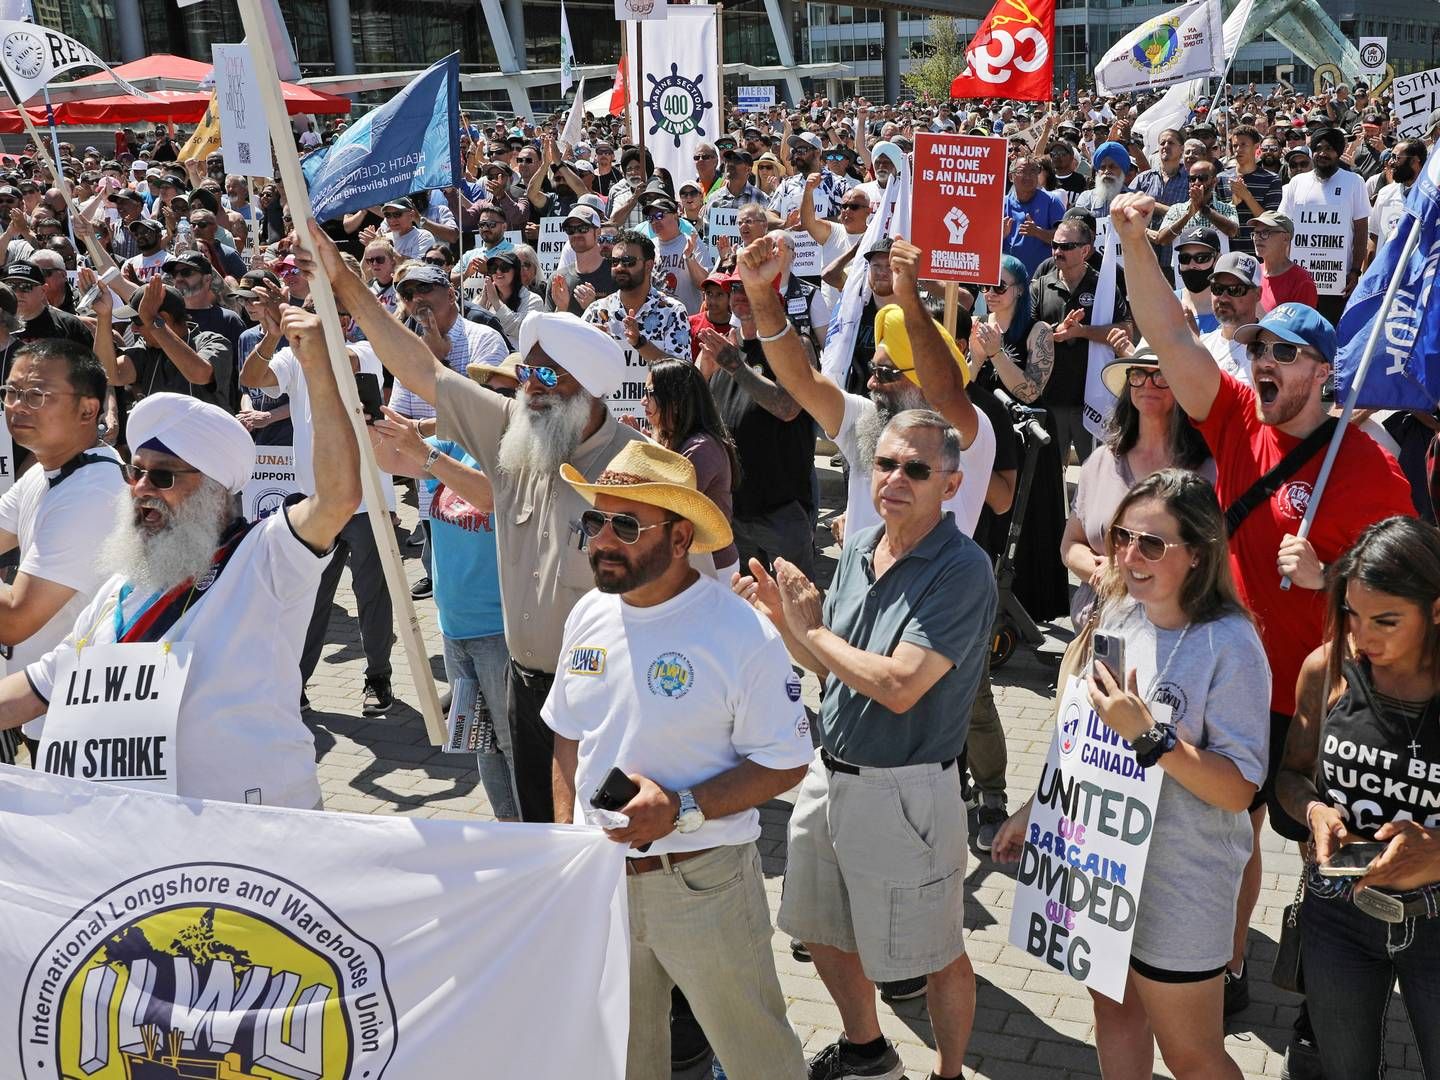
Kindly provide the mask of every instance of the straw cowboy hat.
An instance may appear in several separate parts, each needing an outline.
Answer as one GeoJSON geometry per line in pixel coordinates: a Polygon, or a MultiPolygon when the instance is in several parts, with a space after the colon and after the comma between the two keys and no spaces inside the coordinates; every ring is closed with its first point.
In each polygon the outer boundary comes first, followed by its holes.
{"type": "Polygon", "coordinates": [[[467,365],[466,372],[469,377],[476,382],[484,385],[491,376],[500,375],[518,381],[517,367],[523,362],[519,353],[512,352],[506,356],[504,360],[495,364],[476,362],[472,362],[467,365]]]}
{"type": "Polygon", "coordinates": [[[560,466],[561,477],[593,506],[597,494],[605,494],[666,509],[693,524],[695,536],[690,551],[701,554],[712,553],[728,546],[733,538],[731,526],[722,511],[706,496],[697,490],[694,466],[688,459],[655,443],[636,440],[628,442],[610,462],[594,483],[589,482],[568,462],[560,466]]]}

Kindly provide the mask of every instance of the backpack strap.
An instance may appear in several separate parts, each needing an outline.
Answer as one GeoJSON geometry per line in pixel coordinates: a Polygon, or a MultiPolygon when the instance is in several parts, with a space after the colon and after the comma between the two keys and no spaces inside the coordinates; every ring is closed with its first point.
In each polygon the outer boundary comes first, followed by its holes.
{"type": "Polygon", "coordinates": [[[1274,495],[1279,488],[1298,472],[1333,435],[1338,419],[1328,416],[1325,421],[1282,458],[1272,469],[1256,480],[1249,489],[1226,508],[1224,513],[1227,537],[1232,537],[1251,512],[1274,495]]]}

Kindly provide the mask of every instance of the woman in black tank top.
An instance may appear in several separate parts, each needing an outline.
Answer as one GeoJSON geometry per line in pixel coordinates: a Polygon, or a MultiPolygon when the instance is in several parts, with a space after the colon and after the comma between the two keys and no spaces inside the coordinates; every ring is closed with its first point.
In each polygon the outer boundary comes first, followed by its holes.
{"type": "Polygon", "coordinates": [[[1335,1078],[1384,1076],[1385,1017],[1397,979],[1426,1077],[1440,1078],[1440,879],[1440,530],[1412,518],[1394,517],[1369,527],[1329,572],[1330,640],[1306,658],[1297,687],[1298,706],[1275,791],[1285,809],[1312,830],[1315,865],[1308,867],[1300,919],[1303,981],[1324,1075],[1335,1078]],[[1386,845],[1359,877],[1324,876],[1319,872],[1347,843],[1376,840],[1386,845]]]}

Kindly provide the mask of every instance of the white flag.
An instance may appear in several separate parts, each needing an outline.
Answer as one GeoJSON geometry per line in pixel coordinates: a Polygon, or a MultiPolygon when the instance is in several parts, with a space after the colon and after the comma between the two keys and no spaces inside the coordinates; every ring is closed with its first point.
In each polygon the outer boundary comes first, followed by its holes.
{"type": "Polygon", "coordinates": [[[723,119],[719,106],[724,95],[719,80],[717,45],[717,8],[710,5],[676,5],[668,8],[668,18],[645,26],[643,49],[644,70],[636,71],[634,66],[642,51],[637,43],[638,23],[625,24],[629,37],[626,53],[632,71],[628,84],[638,123],[645,125],[643,141],[657,168],[667,168],[677,185],[695,176],[693,156],[698,143],[712,141],[723,133],[723,119]]]}
{"type": "MultiPolygon", "coordinates": [[[[1161,99],[1138,117],[1131,127],[1144,137],[1144,150],[1147,157],[1153,160],[1158,152],[1159,136],[1163,130],[1183,127],[1190,114],[1192,104],[1206,93],[1207,81],[1201,77],[1171,87],[1161,99]]],[[[1225,20],[1223,28],[1223,52],[1228,57],[1234,55],[1242,43],[1255,0],[1241,0],[1225,20]]]]}
{"type": "Polygon", "coordinates": [[[560,89],[562,96],[567,93],[574,83],[574,67],[576,62],[564,2],[561,0],[560,11],[560,89]]]}
{"type": "Polygon", "coordinates": [[[0,1057],[7,1080],[202,1076],[400,1080],[447,1077],[624,1077],[628,1034],[628,927],[622,847],[587,827],[483,823],[327,813],[182,799],[0,766],[0,1018],[0,1057]]]}
{"type": "MultiPolygon", "coordinates": [[[[1095,438],[1103,440],[1107,436],[1106,426],[1117,399],[1105,386],[1101,377],[1104,366],[1112,360],[1115,354],[1112,348],[1104,342],[1090,341],[1088,345],[1083,415],[1084,426],[1095,438]]],[[[1120,260],[1120,242],[1112,227],[1108,213],[1097,221],[1098,230],[1097,243],[1103,245],[1103,255],[1090,320],[1091,326],[1109,325],[1113,320],[1116,296],[1117,270],[1120,260]]]]}
{"type": "Polygon", "coordinates": [[[559,138],[561,153],[567,153],[583,139],[583,123],[587,104],[584,98],[584,79],[582,75],[577,93],[566,121],[559,138]]]}
{"type": "Polygon", "coordinates": [[[15,21],[0,21],[0,67],[16,105],[22,105],[62,74],[78,68],[100,68],[107,72],[124,92],[139,97],[150,97],[121,78],[95,53],[85,45],[57,31],[31,23],[15,21]]]}
{"type": "Polygon", "coordinates": [[[1102,58],[1094,72],[1097,87],[1102,94],[1113,95],[1135,90],[1151,90],[1198,78],[1218,76],[1225,68],[1220,0],[1195,0],[1190,3],[1152,18],[1121,38],[1102,58]]]}

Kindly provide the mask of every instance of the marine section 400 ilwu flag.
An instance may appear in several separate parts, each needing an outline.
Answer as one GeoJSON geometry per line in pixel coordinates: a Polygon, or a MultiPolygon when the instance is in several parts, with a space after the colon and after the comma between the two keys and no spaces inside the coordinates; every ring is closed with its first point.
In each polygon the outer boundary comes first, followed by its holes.
{"type": "Polygon", "coordinates": [[[1118,94],[1134,90],[1157,89],[1193,79],[1220,75],[1225,67],[1223,16],[1219,0],[1196,0],[1148,20],[1115,43],[1094,69],[1096,84],[1102,94],[1118,94]]]}
{"type": "Polygon", "coordinates": [[[644,125],[644,143],[657,168],[667,168],[673,177],[690,177],[694,172],[693,154],[697,145],[723,135],[716,32],[717,8],[709,5],[671,5],[664,21],[626,22],[628,38],[626,55],[633,66],[643,51],[644,71],[635,72],[627,84],[636,101],[638,122],[644,125]],[[637,35],[643,33],[643,50],[639,47],[637,35]]]}
{"type": "Polygon", "coordinates": [[[459,143],[459,55],[458,51],[430,67],[387,103],[351,124],[329,147],[304,158],[302,165],[317,221],[324,221],[424,189],[453,186],[461,174],[459,143]]]}
{"type": "Polygon", "coordinates": [[[1341,346],[1336,361],[1337,400],[1345,400],[1358,370],[1377,317],[1385,322],[1356,404],[1363,408],[1395,408],[1432,412],[1440,401],[1440,171],[1440,153],[1431,156],[1423,173],[1408,194],[1404,211],[1371,265],[1359,280],[1337,327],[1341,346]],[[1383,311],[1383,297],[1396,275],[1401,279],[1389,312],[1383,311]],[[1418,244],[1404,262],[1400,258],[1413,231],[1420,229],[1418,244]]]}
{"type": "Polygon", "coordinates": [[[79,68],[100,68],[107,72],[124,93],[142,97],[149,97],[117,75],[99,56],[86,46],[62,33],[33,23],[5,20],[0,22],[0,62],[8,88],[14,93],[17,106],[24,103],[62,74],[79,68]]]}
{"type": "Polygon", "coordinates": [[[564,826],[504,825],[322,813],[185,800],[0,766],[0,1074],[8,1080],[139,1080],[207,1077],[231,1080],[411,1080],[460,1077],[624,1077],[628,1031],[628,936],[622,848],[596,830],[564,826]]]}

